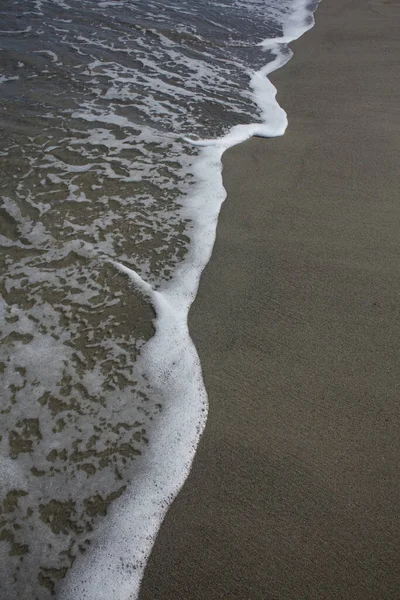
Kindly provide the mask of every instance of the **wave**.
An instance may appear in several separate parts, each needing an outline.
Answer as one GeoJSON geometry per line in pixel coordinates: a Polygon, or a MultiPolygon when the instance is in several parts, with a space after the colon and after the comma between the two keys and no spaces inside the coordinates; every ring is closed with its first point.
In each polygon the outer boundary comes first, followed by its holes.
{"type": "Polygon", "coordinates": [[[59,599],[66,600],[76,598],[88,600],[124,600],[137,598],[145,566],[161,523],[171,503],[187,478],[207,417],[207,395],[203,381],[200,362],[189,332],[187,322],[188,312],[197,292],[200,276],[210,258],[215,238],[218,215],[226,194],[223,184],[221,159],[225,150],[253,136],[274,137],[283,135],[287,126],[287,116],[276,100],[276,89],[268,79],[268,75],[285,64],[293,55],[287,46],[313,26],[313,11],[316,7],[302,0],[298,0],[283,17],[281,36],[263,40],[259,46],[270,55],[270,62],[250,75],[250,88],[261,115],[261,122],[237,124],[221,137],[205,139],[192,139],[186,136],[185,141],[199,150],[190,168],[196,184],[183,202],[181,217],[191,222],[190,243],[184,258],[177,266],[171,278],[156,285],[144,275],[122,261],[110,259],[111,264],[126,276],[132,287],[149,299],[156,313],[155,335],[142,347],[136,370],[145,377],[148,393],[166,407],[157,426],[157,434],[141,459],[134,483],[112,507],[107,518],[97,530],[91,551],[77,560],[59,589],[59,599]]]}

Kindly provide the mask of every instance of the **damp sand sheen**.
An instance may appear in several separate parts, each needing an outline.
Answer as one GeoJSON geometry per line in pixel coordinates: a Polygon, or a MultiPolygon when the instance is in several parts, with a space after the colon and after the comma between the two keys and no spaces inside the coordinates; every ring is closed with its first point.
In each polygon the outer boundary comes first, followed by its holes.
{"type": "Polygon", "coordinates": [[[312,8],[305,2],[244,2],[193,9],[185,3],[149,6],[129,3],[39,1],[9,9],[1,32],[6,58],[1,64],[0,89],[5,133],[1,144],[2,344],[1,368],[3,381],[0,470],[2,483],[0,590],[3,600],[36,598],[119,600],[137,597],[146,561],[166,511],[187,477],[207,416],[207,399],[199,359],[188,330],[187,317],[203,270],[211,255],[220,207],[226,196],[221,177],[221,156],[226,149],[253,136],[274,137],[284,135],[288,117],[275,100],[276,90],[266,77],[290,59],[288,44],[313,26],[312,8]]]}

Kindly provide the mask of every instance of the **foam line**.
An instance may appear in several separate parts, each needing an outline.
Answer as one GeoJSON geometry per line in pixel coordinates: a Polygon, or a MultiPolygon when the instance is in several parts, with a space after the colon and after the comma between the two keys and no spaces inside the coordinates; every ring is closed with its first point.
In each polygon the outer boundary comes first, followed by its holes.
{"type": "Polygon", "coordinates": [[[264,122],[233,127],[225,137],[191,142],[202,149],[194,166],[197,183],[186,205],[185,214],[192,222],[193,226],[188,254],[170,282],[155,290],[134,271],[120,263],[114,263],[115,267],[126,274],[135,286],[150,298],[156,311],[155,334],[142,350],[137,366],[137,377],[148,385],[148,390],[163,407],[161,422],[148,451],[138,463],[138,472],[134,474],[134,483],[119,500],[115,501],[107,518],[96,533],[93,550],[77,560],[65,579],[59,594],[60,600],[132,600],[138,597],[140,585],[146,563],[162,520],[189,473],[196,448],[206,422],[207,396],[203,381],[199,358],[189,334],[187,322],[188,312],[196,294],[200,276],[210,257],[215,238],[218,215],[227,193],[223,187],[221,156],[226,149],[254,135],[273,137],[283,135],[287,126],[287,116],[276,100],[276,89],[266,77],[273,71],[283,66],[292,56],[286,45],[299,37],[313,25],[314,21],[306,0],[299,0],[284,25],[282,38],[264,41],[260,45],[274,54],[275,58],[259,71],[251,74],[250,85],[264,122]]]}
{"type": "Polygon", "coordinates": [[[137,272],[119,262],[115,261],[110,261],[117,269],[124,273],[134,282],[135,286],[147,296],[151,299],[153,299],[155,293],[151,286],[146,282],[144,280],[137,272]]]}

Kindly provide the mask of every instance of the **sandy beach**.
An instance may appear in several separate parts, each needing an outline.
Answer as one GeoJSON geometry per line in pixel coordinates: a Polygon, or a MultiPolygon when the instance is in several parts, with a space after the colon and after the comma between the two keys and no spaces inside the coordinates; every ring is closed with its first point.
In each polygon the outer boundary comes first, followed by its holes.
{"type": "Polygon", "coordinates": [[[201,358],[210,404],[209,419],[190,476],[163,523],[146,572],[139,600],[304,599],[394,600],[400,596],[400,384],[399,373],[400,323],[399,312],[400,268],[398,142],[400,126],[399,103],[399,42],[400,10],[398,2],[365,2],[361,0],[323,0],[316,14],[316,26],[293,45],[295,57],[271,78],[278,89],[278,99],[289,115],[289,126],[284,138],[254,139],[224,154],[224,180],[228,196],[221,213],[215,247],[191,313],[190,330],[201,358]]]}

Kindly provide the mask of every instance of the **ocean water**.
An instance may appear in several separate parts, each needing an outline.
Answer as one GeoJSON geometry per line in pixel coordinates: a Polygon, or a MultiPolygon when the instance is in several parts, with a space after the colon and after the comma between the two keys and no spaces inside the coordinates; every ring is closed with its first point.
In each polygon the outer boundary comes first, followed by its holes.
{"type": "Polygon", "coordinates": [[[220,206],[225,198],[221,175],[221,156],[227,148],[253,135],[272,137],[285,133],[287,117],[274,98],[276,91],[266,76],[291,58],[287,44],[312,26],[315,5],[303,0],[175,0],[171,1],[99,0],[0,0],[0,153],[1,335],[0,514],[0,597],[5,600],[60,599],[124,600],[137,597],[144,566],[164,514],[187,476],[207,416],[207,398],[198,357],[187,327],[187,314],[196,294],[199,278],[211,254],[220,206]]]}

